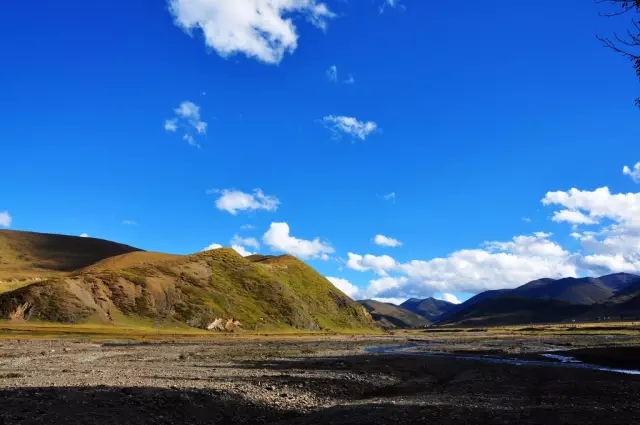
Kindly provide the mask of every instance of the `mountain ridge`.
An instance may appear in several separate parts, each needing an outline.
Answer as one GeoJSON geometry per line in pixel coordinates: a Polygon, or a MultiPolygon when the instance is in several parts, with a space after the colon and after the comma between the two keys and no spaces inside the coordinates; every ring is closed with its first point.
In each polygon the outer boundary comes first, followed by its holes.
{"type": "Polygon", "coordinates": [[[217,320],[232,319],[247,329],[364,330],[377,328],[366,310],[335,287],[323,276],[305,263],[290,255],[245,258],[229,247],[188,255],[175,255],[150,252],[104,240],[28,232],[0,231],[1,274],[12,283],[0,283],[0,318],[6,319],[74,323],[98,323],[108,325],[142,324],[146,326],[176,325],[203,328],[217,320]],[[43,269],[43,256],[50,257],[43,269]],[[38,242],[38,249],[34,249],[33,239],[38,242]]]}

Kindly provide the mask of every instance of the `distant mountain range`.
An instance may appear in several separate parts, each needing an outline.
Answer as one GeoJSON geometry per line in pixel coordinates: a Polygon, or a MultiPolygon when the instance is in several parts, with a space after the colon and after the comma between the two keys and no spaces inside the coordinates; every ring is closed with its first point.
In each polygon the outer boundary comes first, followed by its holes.
{"type": "Polygon", "coordinates": [[[404,329],[425,327],[432,324],[434,320],[454,307],[455,304],[433,298],[419,299],[413,298],[406,301],[399,306],[394,304],[381,302],[373,300],[362,300],[358,302],[366,308],[376,322],[385,329],[396,328],[404,329]]]}
{"type": "Polygon", "coordinates": [[[640,299],[640,276],[626,273],[617,273],[594,278],[588,278],[539,279],[510,290],[496,290],[483,292],[442,314],[433,321],[439,324],[481,325],[506,324],[518,324],[580,320],[591,320],[607,317],[620,319],[640,317],[640,299]]]}
{"type": "Polygon", "coordinates": [[[596,320],[605,318],[616,319],[640,319],[640,276],[627,273],[617,273],[598,277],[550,279],[546,278],[535,280],[513,289],[493,290],[480,293],[461,304],[457,305],[433,298],[419,299],[413,298],[406,301],[399,306],[370,300],[359,301],[379,324],[387,328],[403,328],[422,327],[430,324],[472,326],[504,325],[571,321],[596,320]],[[417,320],[408,313],[413,313],[427,322],[417,320]]]}

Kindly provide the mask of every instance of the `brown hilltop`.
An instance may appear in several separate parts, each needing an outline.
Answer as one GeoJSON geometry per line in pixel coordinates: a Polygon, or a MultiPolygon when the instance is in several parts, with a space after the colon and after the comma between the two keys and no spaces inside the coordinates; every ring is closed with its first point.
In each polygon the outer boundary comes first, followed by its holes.
{"type": "Polygon", "coordinates": [[[99,323],[119,325],[186,325],[204,327],[220,318],[239,320],[245,329],[276,329],[280,328],[344,330],[374,328],[373,322],[365,309],[346,296],[312,268],[293,256],[252,256],[244,258],[231,248],[223,248],[184,256],[150,252],[105,240],[24,232],[2,231],[0,237],[3,282],[0,286],[0,318],[7,318],[75,323],[99,323]]]}

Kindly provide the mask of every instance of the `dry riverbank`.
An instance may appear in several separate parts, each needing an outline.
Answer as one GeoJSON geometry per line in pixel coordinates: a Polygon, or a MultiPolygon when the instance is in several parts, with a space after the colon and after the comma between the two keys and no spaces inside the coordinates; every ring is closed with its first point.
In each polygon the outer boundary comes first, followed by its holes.
{"type": "MultiPolygon", "coordinates": [[[[450,358],[395,354],[368,354],[365,347],[410,344],[407,337],[351,337],[324,339],[319,337],[297,340],[229,340],[214,342],[133,345],[92,343],[77,341],[0,341],[0,424],[205,424],[268,423],[291,424],[393,424],[397,423],[480,424],[629,424],[640,423],[640,377],[592,370],[540,366],[500,364],[450,358]]],[[[523,353],[534,357],[536,351],[557,348],[630,344],[630,337],[568,339],[564,337],[534,338],[439,338],[420,342],[435,344],[426,348],[440,351],[506,354],[523,353]]]]}

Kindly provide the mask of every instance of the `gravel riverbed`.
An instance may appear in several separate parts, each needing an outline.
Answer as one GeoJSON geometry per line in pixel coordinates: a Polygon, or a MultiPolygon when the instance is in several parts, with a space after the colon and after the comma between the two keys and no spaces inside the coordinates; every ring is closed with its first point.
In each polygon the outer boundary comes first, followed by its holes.
{"type": "MultiPolygon", "coordinates": [[[[640,377],[590,370],[490,363],[450,358],[431,358],[402,354],[372,354],[364,351],[371,346],[409,344],[407,337],[369,338],[344,337],[295,340],[228,339],[204,343],[110,344],[75,341],[0,341],[0,424],[249,424],[419,424],[640,424],[640,377]]],[[[527,354],[544,345],[551,346],[564,341],[515,341],[512,337],[507,341],[496,340],[453,342],[440,339],[439,350],[444,351],[466,348],[473,350],[504,348],[505,353],[519,345],[527,354]]]]}

